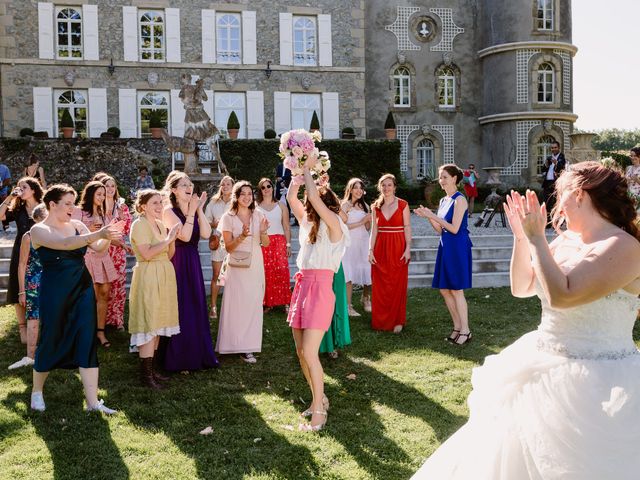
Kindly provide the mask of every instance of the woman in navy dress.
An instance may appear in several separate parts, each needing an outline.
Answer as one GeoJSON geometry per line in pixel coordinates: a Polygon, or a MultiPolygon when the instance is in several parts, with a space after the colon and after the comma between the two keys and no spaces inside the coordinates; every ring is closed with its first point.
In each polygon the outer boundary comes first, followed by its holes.
{"type": "Polygon", "coordinates": [[[457,190],[457,186],[463,178],[463,172],[456,166],[451,164],[440,166],[439,173],[439,183],[447,195],[441,199],[437,215],[422,206],[414,211],[419,216],[427,219],[437,233],[441,236],[438,248],[432,287],[440,290],[452,318],[454,328],[446,340],[461,346],[471,340],[472,336],[468,323],[468,310],[464,290],[472,287],[472,246],[467,226],[467,217],[468,205],[464,195],[457,190]]]}

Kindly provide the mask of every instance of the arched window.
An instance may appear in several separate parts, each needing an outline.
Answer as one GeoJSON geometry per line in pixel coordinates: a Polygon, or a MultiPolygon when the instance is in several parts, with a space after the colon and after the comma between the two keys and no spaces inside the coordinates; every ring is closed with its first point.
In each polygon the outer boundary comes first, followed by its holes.
{"type": "Polygon", "coordinates": [[[454,69],[448,65],[438,70],[438,104],[440,108],[456,108],[456,75],[454,69]]]}
{"type": "Polygon", "coordinates": [[[553,103],[554,101],[555,74],[553,66],[549,63],[543,63],[538,68],[538,103],[553,103]]]}
{"type": "Polygon", "coordinates": [[[555,0],[537,0],[537,30],[554,30],[554,11],[553,4],[555,0]]]}
{"type": "Polygon", "coordinates": [[[169,124],[169,92],[149,91],[138,92],[138,116],[139,120],[138,124],[141,137],[147,137],[151,136],[150,125],[150,120],[153,115],[158,115],[161,125],[166,129],[169,124]]]}
{"type": "Polygon", "coordinates": [[[432,179],[436,178],[435,151],[433,142],[428,139],[423,139],[418,144],[417,148],[416,175],[417,179],[421,179],[425,178],[432,179]]]}
{"type": "Polygon", "coordinates": [[[75,137],[87,137],[87,96],[85,91],[75,90],[68,90],[64,91],[57,91],[55,96],[56,102],[55,128],[59,136],[63,135],[60,125],[64,110],[68,110],[74,122],[75,132],[75,137]]]}
{"type": "Polygon", "coordinates": [[[411,92],[410,84],[411,78],[409,68],[402,66],[396,69],[393,74],[394,88],[394,107],[408,107],[411,105],[410,90],[411,92]]]}
{"type": "Polygon", "coordinates": [[[142,61],[164,61],[165,57],[165,40],[164,15],[164,11],[146,11],[140,17],[140,57],[142,61]]]}
{"type": "Polygon", "coordinates": [[[59,8],[56,17],[57,41],[57,58],[62,59],[80,59],[83,57],[82,44],[82,22],[81,13],[77,10],[73,8],[59,8]]]}
{"type": "Polygon", "coordinates": [[[241,19],[240,14],[230,13],[222,13],[217,14],[216,27],[217,42],[216,43],[218,63],[241,63],[241,19]]]}
{"type": "Polygon", "coordinates": [[[551,144],[557,141],[553,136],[549,135],[545,135],[540,138],[535,146],[536,158],[536,163],[537,167],[536,171],[539,176],[542,172],[542,169],[546,160],[551,154],[551,144]]]}
{"type": "Polygon", "coordinates": [[[293,16],[293,43],[294,65],[308,65],[313,66],[317,65],[317,52],[316,29],[316,18],[308,16],[293,16]]]}

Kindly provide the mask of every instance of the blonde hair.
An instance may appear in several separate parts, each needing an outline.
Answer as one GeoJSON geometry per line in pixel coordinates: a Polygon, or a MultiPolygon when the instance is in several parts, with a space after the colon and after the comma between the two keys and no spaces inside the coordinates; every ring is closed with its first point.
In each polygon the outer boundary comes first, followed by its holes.
{"type": "Polygon", "coordinates": [[[166,179],[163,189],[169,196],[170,201],[173,208],[178,208],[177,200],[175,194],[171,191],[173,188],[177,188],[178,183],[183,179],[187,179],[190,183],[191,181],[189,177],[185,172],[174,170],[169,173],[166,179]]]}
{"type": "Polygon", "coordinates": [[[397,187],[397,180],[395,176],[390,173],[386,173],[381,176],[377,183],[377,189],[379,193],[378,197],[371,205],[372,209],[378,209],[382,207],[384,203],[384,196],[382,192],[382,184],[386,179],[391,179],[395,187],[397,187]]]}
{"type": "Polygon", "coordinates": [[[233,178],[231,176],[227,175],[220,180],[218,190],[215,195],[211,198],[211,201],[215,203],[216,202],[220,201],[222,198],[222,183],[227,180],[231,181],[232,185],[235,183],[233,178]]]}

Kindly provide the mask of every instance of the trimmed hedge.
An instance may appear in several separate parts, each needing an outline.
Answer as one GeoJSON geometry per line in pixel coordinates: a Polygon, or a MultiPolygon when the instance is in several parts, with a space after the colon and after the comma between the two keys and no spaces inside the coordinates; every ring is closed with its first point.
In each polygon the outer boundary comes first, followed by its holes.
{"type": "Polygon", "coordinates": [[[601,154],[601,158],[611,157],[619,164],[620,164],[624,171],[627,167],[631,165],[631,159],[629,155],[624,154],[616,152],[602,151],[601,154]]]}
{"type": "MultiPolygon", "coordinates": [[[[328,151],[331,163],[329,173],[332,185],[345,185],[351,177],[357,177],[362,178],[369,187],[374,186],[381,175],[385,173],[393,173],[401,182],[400,169],[400,142],[384,140],[324,140],[318,144],[318,149],[328,151]]],[[[274,178],[276,167],[281,161],[278,155],[279,140],[255,139],[241,140],[220,140],[221,157],[234,179],[245,179],[255,185],[261,177],[274,178]]]]}

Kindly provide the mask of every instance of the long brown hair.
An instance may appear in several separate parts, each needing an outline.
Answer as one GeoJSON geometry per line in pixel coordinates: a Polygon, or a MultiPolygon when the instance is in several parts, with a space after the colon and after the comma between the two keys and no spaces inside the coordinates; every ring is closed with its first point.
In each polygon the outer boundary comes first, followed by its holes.
{"type": "Polygon", "coordinates": [[[171,191],[173,188],[177,188],[178,183],[183,179],[187,179],[190,183],[191,181],[189,177],[186,173],[175,170],[171,171],[166,179],[163,189],[169,196],[173,208],[178,208],[177,198],[176,198],[175,194],[171,191]]]}
{"type": "MultiPolygon", "coordinates": [[[[628,195],[628,188],[626,179],[618,172],[608,168],[597,162],[581,162],[571,166],[571,171],[565,171],[556,182],[556,196],[563,191],[579,189],[587,193],[595,209],[603,218],[627,232],[640,241],[640,234],[636,209],[634,202],[628,195]]],[[[552,210],[552,222],[555,228],[558,228],[561,222],[561,216],[559,210],[559,202],[552,210]]]]}
{"type": "Polygon", "coordinates": [[[364,194],[365,186],[363,181],[359,178],[351,178],[348,182],[345,188],[344,196],[343,197],[343,201],[351,202],[352,189],[359,183],[363,191],[363,196],[356,201],[361,207],[364,212],[367,213],[369,212],[369,207],[364,199],[364,194]]]}
{"type": "Polygon", "coordinates": [[[439,167],[439,171],[445,171],[452,177],[456,178],[456,185],[460,183],[464,177],[464,173],[459,167],[454,164],[446,164],[439,167]]]}
{"type": "Polygon", "coordinates": [[[254,191],[251,183],[245,180],[242,180],[235,183],[232,190],[231,203],[229,210],[237,214],[239,203],[239,197],[241,193],[242,188],[248,187],[252,193],[252,201],[248,208],[252,213],[254,210],[256,205],[255,198],[253,193],[254,191]]]}
{"type": "Polygon", "coordinates": [[[275,189],[274,182],[268,178],[264,177],[260,179],[257,185],[256,192],[256,199],[258,203],[262,203],[264,200],[264,196],[262,192],[262,186],[266,183],[271,184],[272,190],[271,199],[274,203],[276,201],[275,194],[275,189]]]}
{"type": "Polygon", "coordinates": [[[379,195],[377,199],[371,205],[372,209],[377,209],[381,208],[384,203],[384,196],[382,192],[382,184],[386,179],[391,179],[395,187],[397,187],[397,180],[394,175],[390,173],[386,173],[381,176],[377,183],[377,188],[379,195]]]}
{"type": "MultiPolygon", "coordinates": [[[[37,203],[41,203],[43,196],[43,191],[42,187],[40,183],[37,179],[33,177],[26,176],[18,179],[17,186],[22,182],[27,183],[33,191],[33,195],[37,203]]],[[[24,206],[26,202],[19,196],[15,196],[12,200],[8,210],[14,211],[18,210],[24,206]]]]}
{"type": "MultiPolygon", "coordinates": [[[[308,237],[309,243],[314,244],[316,243],[321,219],[319,215],[307,197],[306,196],[304,204],[307,219],[312,225],[308,237]]],[[[324,204],[333,212],[339,215],[340,209],[340,200],[330,188],[326,186],[319,186],[318,191],[319,195],[324,204]]]]}
{"type": "Polygon", "coordinates": [[[98,206],[97,213],[103,219],[103,223],[105,223],[105,214],[106,204],[105,206],[106,198],[106,187],[99,181],[89,181],[84,188],[82,192],[79,204],[82,211],[88,213],[89,216],[92,216],[94,211],[94,197],[97,190],[101,188],[105,190],[105,200],[102,205],[98,206]]]}

